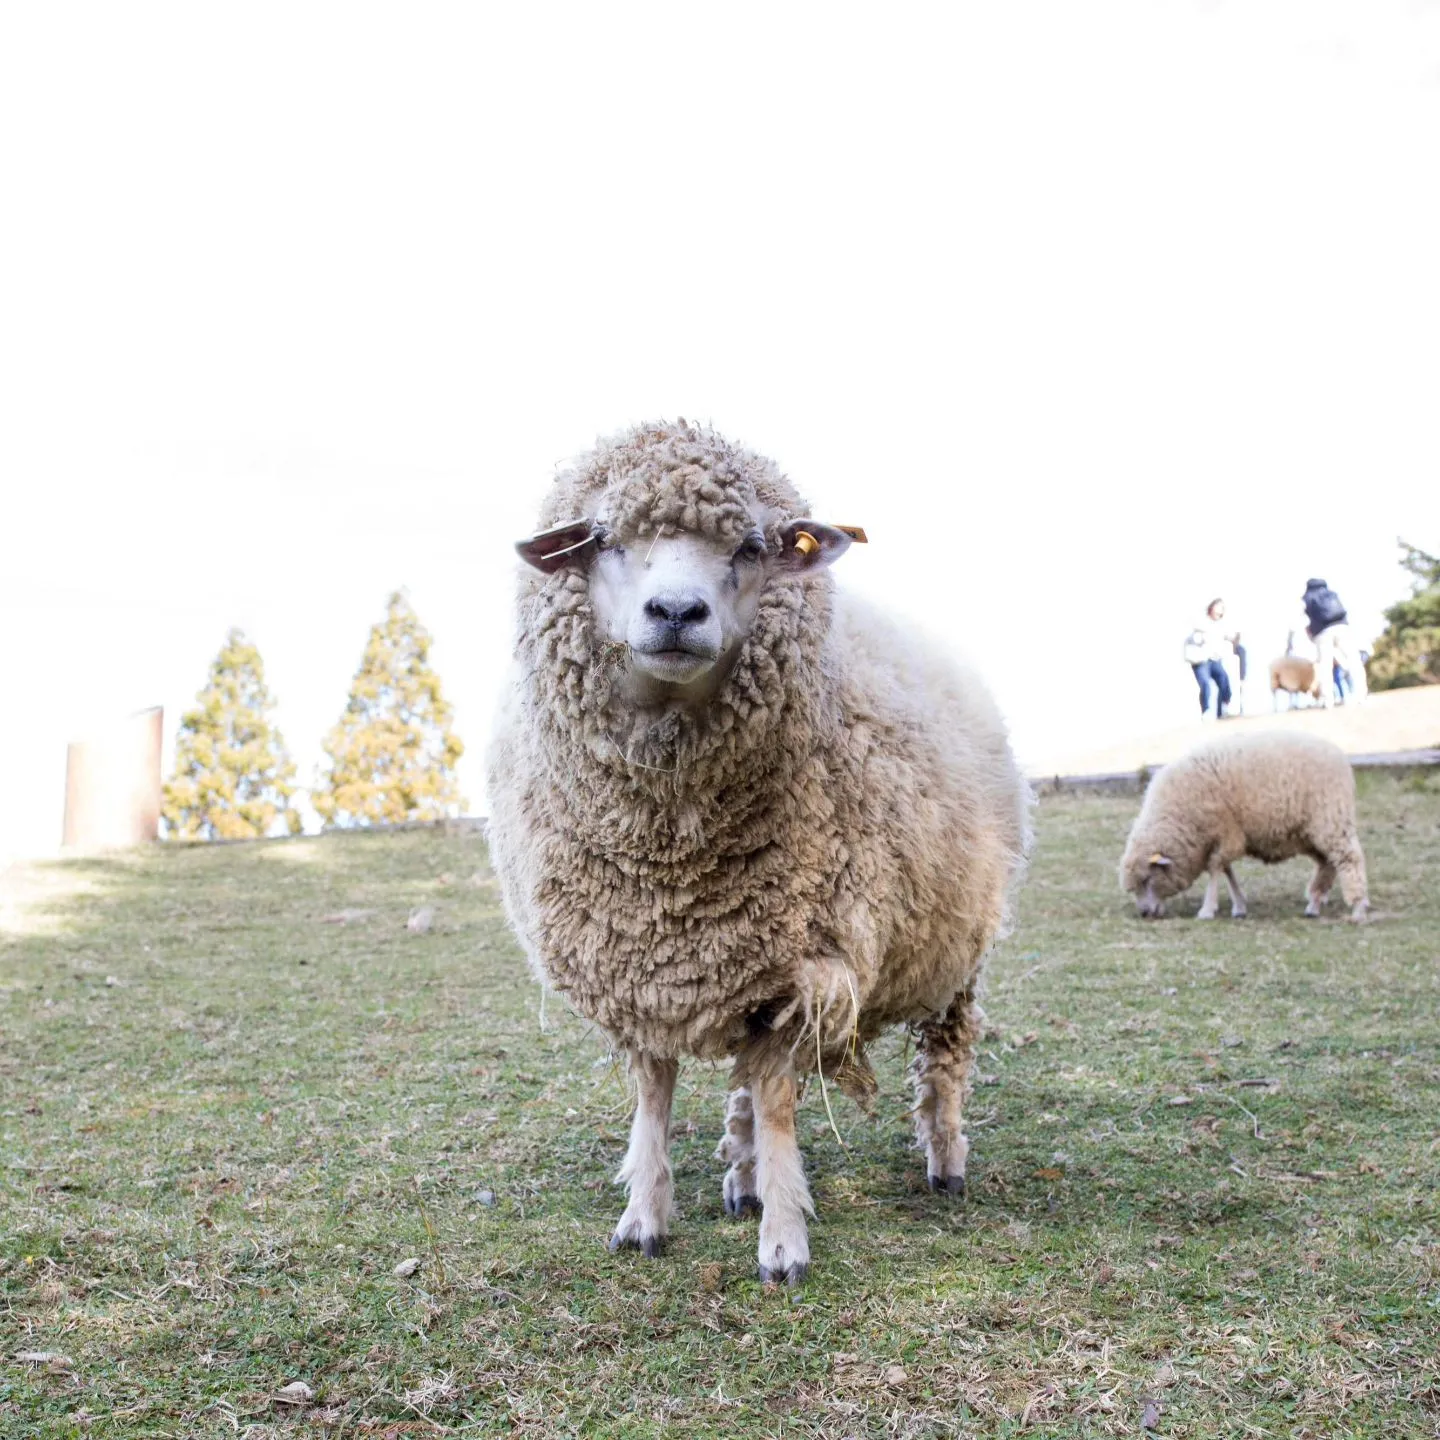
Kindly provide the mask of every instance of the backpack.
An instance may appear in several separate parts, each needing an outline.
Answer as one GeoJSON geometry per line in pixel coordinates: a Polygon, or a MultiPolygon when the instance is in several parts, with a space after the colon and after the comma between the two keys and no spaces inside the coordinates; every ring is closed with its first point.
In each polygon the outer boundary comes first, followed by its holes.
{"type": "Polygon", "coordinates": [[[1347,613],[1337,594],[1329,587],[1308,591],[1304,601],[1312,635],[1317,635],[1326,628],[1346,621],[1347,613]]]}

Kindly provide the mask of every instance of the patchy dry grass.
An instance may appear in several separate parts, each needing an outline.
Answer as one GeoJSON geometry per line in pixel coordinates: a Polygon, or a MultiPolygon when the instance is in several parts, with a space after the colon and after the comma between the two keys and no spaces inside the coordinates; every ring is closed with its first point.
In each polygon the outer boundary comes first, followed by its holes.
{"type": "Polygon", "coordinates": [[[879,1055],[882,1098],[874,1121],[841,1109],[842,1151],[812,1094],[801,1127],[819,1207],[812,1278],[799,1297],[763,1289],[753,1277],[754,1222],[726,1221],[712,1149],[720,1127],[723,1075],[689,1068],[677,1103],[678,1226],[662,1262],[606,1254],[627,1117],[626,1082],[598,1036],[552,1001],[541,1032],[537,997],[504,930],[482,843],[430,831],[154,853],[65,864],[0,950],[0,1427],[9,1436],[525,1435],[922,1437],[981,1434],[1231,1436],[1435,1436],[1440,1419],[1440,1044],[1440,778],[1361,777],[1376,924],[1301,920],[1302,866],[1245,870],[1250,920],[1143,925],[1128,914],[1112,877],[1134,798],[1048,798],[1019,931],[994,960],[988,1005],[993,1024],[972,1108],[972,1198],[959,1205],[931,1196],[909,1141],[900,1036],[879,1055]],[[418,907],[434,907],[428,933],[405,929],[418,907]]]}

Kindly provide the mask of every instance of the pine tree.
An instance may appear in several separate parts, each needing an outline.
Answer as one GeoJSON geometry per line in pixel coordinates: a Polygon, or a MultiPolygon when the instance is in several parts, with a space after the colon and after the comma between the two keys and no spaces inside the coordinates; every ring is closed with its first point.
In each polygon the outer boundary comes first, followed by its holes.
{"type": "Polygon", "coordinates": [[[301,829],[301,817],[291,805],[295,768],[278,730],[268,720],[275,703],[266,688],[261,654],[239,629],[231,629],[211,668],[207,685],[198,693],[196,706],[183,715],[177,741],[175,775],[164,787],[163,811],[167,838],[186,840],[246,839],[267,836],[280,820],[292,835],[301,829]]]}
{"type": "Polygon", "coordinates": [[[1404,555],[1399,563],[1415,578],[1410,597],[1396,603],[1384,612],[1387,624],[1366,667],[1370,690],[1384,690],[1440,683],[1440,558],[1399,540],[1404,555]]]}
{"type": "Polygon", "coordinates": [[[432,640],[401,591],[390,595],[385,619],[373,627],[345,709],[324,743],[332,764],[312,794],[314,806],[328,825],[343,826],[443,819],[464,809],[454,769],[465,747],[451,729],[452,711],[442,694],[439,678],[427,661],[432,640]]]}

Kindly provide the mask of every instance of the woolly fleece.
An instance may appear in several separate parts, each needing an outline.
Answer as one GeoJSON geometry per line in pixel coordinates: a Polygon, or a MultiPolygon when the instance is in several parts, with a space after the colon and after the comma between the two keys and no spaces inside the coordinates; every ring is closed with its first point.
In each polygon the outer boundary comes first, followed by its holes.
{"type": "MultiPolygon", "coordinates": [[[[547,575],[525,570],[518,591],[517,673],[489,757],[490,839],[510,918],[537,973],[621,1044],[666,1057],[713,1057],[794,1049],[804,1028],[799,1014],[771,1027],[815,987],[815,973],[840,962],[856,992],[861,1043],[891,1023],[931,1020],[974,986],[984,953],[1006,920],[1009,897],[1023,864],[1029,793],[1014,764],[1001,717],[981,683],[860,602],[837,595],[831,574],[767,573],[755,621],[731,671],[705,707],[631,707],[611,682],[625,655],[596,641],[583,563],[547,575]]],[[[776,556],[784,523],[808,513],[798,493],[771,462],[685,421],[641,427],[600,447],[557,478],[538,519],[537,530],[581,518],[601,524],[627,545],[675,527],[736,543],[757,523],[776,556]]],[[[802,1069],[815,1062],[813,1046],[794,1055],[802,1069]]]]}

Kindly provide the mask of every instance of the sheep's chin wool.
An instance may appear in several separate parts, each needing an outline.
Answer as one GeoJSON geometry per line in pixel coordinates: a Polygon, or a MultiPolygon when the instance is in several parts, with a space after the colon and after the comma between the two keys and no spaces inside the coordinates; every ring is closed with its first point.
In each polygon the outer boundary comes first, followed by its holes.
{"type": "MultiPolygon", "coordinates": [[[[1024,845],[1025,801],[997,713],[979,683],[959,676],[851,601],[841,614],[830,575],[768,575],[753,625],[720,687],[705,705],[637,707],[626,698],[622,655],[596,638],[583,566],[521,579],[516,686],[490,754],[491,842],[511,918],[539,974],[620,1043],[662,1055],[723,1056],[798,1045],[808,978],[838,963],[853,999],[853,1022],[830,1037],[827,1070],[886,1024],[938,1014],[975,979],[983,952],[1001,925],[1024,845]],[[770,1030],[776,1015],[794,1016],[784,1034],[770,1030]]],[[[555,481],[537,528],[588,518],[630,538],[679,528],[736,543],[758,524],[771,536],[806,507],[772,463],[685,423],[643,427],[607,444],[555,481]]]]}

